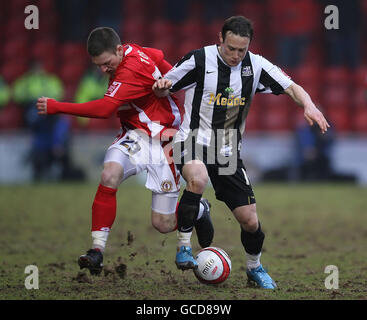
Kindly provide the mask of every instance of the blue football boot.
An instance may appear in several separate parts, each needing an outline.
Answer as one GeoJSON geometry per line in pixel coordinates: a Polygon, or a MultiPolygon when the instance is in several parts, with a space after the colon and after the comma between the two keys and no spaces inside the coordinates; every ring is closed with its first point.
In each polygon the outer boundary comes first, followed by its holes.
{"type": "Polygon", "coordinates": [[[261,263],[259,267],[249,270],[248,268],[246,271],[249,283],[250,284],[254,284],[254,283],[258,286],[265,289],[274,289],[277,287],[275,282],[272,279],[267,272],[262,266],[261,263]]]}
{"type": "Polygon", "coordinates": [[[187,246],[181,246],[176,254],[176,259],[175,261],[177,268],[182,270],[195,269],[199,266],[198,265],[192,254],[192,250],[191,247],[187,246]]]}

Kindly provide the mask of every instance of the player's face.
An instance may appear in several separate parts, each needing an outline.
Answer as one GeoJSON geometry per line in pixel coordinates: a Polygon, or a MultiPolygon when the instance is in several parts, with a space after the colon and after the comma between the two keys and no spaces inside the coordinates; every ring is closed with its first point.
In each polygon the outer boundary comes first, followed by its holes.
{"type": "Polygon", "coordinates": [[[226,63],[230,66],[235,66],[239,64],[244,58],[247,52],[251,40],[247,37],[243,37],[232,33],[232,32],[228,31],[226,35],[225,40],[223,40],[222,34],[219,35],[220,41],[220,48],[219,48],[221,56],[226,63]]]}
{"type": "Polygon", "coordinates": [[[123,49],[121,45],[118,45],[115,53],[108,51],[104,51],[101,55],[94,57],[91,58],[92,62],[97,66],[98,66],[103,73],[107,73],[111,76],[113,76],[119,64],[121,63],[123,55],[123,49]]]}

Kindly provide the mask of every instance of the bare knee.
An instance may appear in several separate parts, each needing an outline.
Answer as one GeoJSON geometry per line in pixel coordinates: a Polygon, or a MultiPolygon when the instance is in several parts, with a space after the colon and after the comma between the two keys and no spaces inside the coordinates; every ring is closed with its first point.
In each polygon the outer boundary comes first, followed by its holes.
{"type": "Polygon", "coordinates": [[[187,190],[192,192],[195,193],[200,194],[204,193],[205,188],[208,182],[208,177],[201,177],[197,176],[199,177],[191,177],[191,178],[187,180],[187,190]]]}
{"type": "Polygon", "coordinates": [[[258,219],[256,210],[256,206],[257,205],[253,204],[252,205],[248,205],[239,207],[233,210],[233,213],[240,224],[246,231],[251,232],[255,232],[258,228],[258,219]]]}
{"type": "Polygon", "coordinates": [[[191,163],[185,165],[183,171],[183,176],[185,179],[187,183],[186,189],[189,191],[199,194],[203,193],[208,183],[209,179],[206,167],[205,166],[201,161],[195,160],[191,163]]]}
{"type": "Polygon", "coordinates": [[[101,175],[101,184],[108,187],[113,188],[118,188],[122,179],[123,175],[123,169],[121,165],[115,162],[107,162],[109,163],[105,163],[104,168],[101,175]]]}
{"type": "Polygon", "coordinates": [[[176,218],[175,214],[160,214],[156,212],[152,211],[152,225],[155,229],[161,233],[168,233],[174,231],[177,225],[176,218]]]}

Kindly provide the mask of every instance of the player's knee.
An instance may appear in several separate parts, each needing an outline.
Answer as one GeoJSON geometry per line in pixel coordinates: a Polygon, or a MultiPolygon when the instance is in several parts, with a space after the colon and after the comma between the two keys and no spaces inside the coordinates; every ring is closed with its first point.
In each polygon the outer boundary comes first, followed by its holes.
{"type": "Polygon", "coordinates": [[[161,233],[167,233],[172,232],[174,228],[170,225],[166,223],[161,223],[163,222],[156,223],[152,222],[153,227],[158,231],[161,233]]]}
{"type": "Polygon", "coordinates": [[[176,219],[174,214],[170,215],[166,215],[155,213],[153,213],[152,218],[152,225],[155,229],[161,233],[167,233],[171,232],[175,229],[176,225],[176,219]]]}
{"type": "Polygon", "coordinates": [[[186,189],[194,193],[202,194],[204,191],[209,179],[207,170],[205,166],[201,161],[197,160],[196,160],[191,163],[185,165],[183,169],[183,176],[185,179],[187,184],[186,189]]]}
{"type": "Polygon", "coordinates": [[[255,232],[258,228],[258,219],[256,215],[255,216],[251,216],[246,222],[245,226],[245,230],[247,230],[249,232],[255,232]]]}
{"type": "Polygon", "coordinates": [[[104,167],[104,168],[101,175],[101,183],[105,186],[113,188],[117,188],[121,182],[123,171],[121,166],[113,165],[108,165],[104,167]]]}
{"type": "Polygon", "coordinates": [[[187,189],[192,192],[199,194],[201,194],[203,193],[208,182],[208,176],[204,174],[198,174],[200,175],[192,176],[187,180],[187,189]]]}
{"type": "Polygon", "coordinates": [[[245,206],[238,208],[234,209],[234,213],[237,219],[241,225],[246,231],[251,232],[255,232],[258,228],[258,219],[255,205],[247,205],[249,206],[245,206]]]}
{"type": "Polygon", "coordinates": [[[120,179],[119,178],[117,175],[112,172],[108,170],[103,170],[102,172],[101,179],[101,183],[105,186],[116,188],[119,184],[120,179]]]}

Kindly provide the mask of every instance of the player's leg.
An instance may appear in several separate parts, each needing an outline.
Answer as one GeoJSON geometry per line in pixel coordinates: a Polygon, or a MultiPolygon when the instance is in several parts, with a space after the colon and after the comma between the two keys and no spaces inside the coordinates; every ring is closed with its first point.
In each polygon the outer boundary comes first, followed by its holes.
{"type": "MultiPolygon", "coordinates": [[[[152,192],[152,212],[151,216],[152,220],[152,225],[155,229],[161,233],[168,233],[177,230],[177,212],[179,204],[177,201],[178,197],[178,193],[158,193],[152,192]]],[[[208,217],[210,220],[210,213],[211,205],[206,198],[201,198],[200,203],[199,212],[195,224],[195,228],[198,229],[198,224],[202,224],[200,226],[206,227],[202,221],[205,220],[201,218],[208,217]]],[[[206,243],[203,239],[199,244],[203,247],[209,246],[212,243],[206,239],[206,243]]]]}
{"type": "MultiPolygon", "coordinates": [[[[208,181],[208,178],[205,166],[201,161],[195,160],[187,162],[184,166],[180,166],[181,171],[187,183],[186,189],[184,191],[176,210],[177,219],[178,251],[176,255],[176,263],[179,268],[184,269],[193,268],[197,266],[196,260],[192,257],[191,242],[191,236],[194,225],[200,224],[199,228],[201,232],[198,236],[200,245],[210,245],[214,232],[210,217],[210,204],[206,199],[202,199],[201,196],[208,181]],[[208,223],[211,226],[207,227],[208,223]]],[[[152,143],[151,148],[155,164],[147,165],[148,173],[146,187],[153,191],[153,198],[155,193],[178,193],[180,189],[179,184],[180,175],[176,166],[173,162],[169,155],[172,151],[171,147],[167,144],[164,148],[162,144],[152,143]]],[[[152,222],[154,226],[156,221],[158,231],[165,231],[172,229],[175,215],[171,215],[169,219],[158,214],[152,216],[152,222]],[[163,225],[165,223],[170,225],[163,225]]],[[[157,206],[165,203],[165,198],[155,202],[157,206]]],[[[173,210],[176,205],[172,200],[170,204],[171,209],[170,213],[175,211],[173,210]]],[[[154,211],[161,213],[162,209],[160,211],[152,207],[154,211]]]]}
{"type": "Polygon", "coordinates": [[[199,245],[203,248],[210,246],[214,237],[214,229],[210,214],[211,209],[211,205],[207,198],[201,198],[200,202],[199,211],[197,218],[194,224],[198,240],[199,245]]]}
{"type": "Polygon", "coordinates": [[[261,225],[258,219],[256,211],[256,204],[248,204],[250,205],[241,206],[236,208],[232,211],[237,220],[240,224],[241,230],[241,241],[246,253],[247,261],[247,266],[246,271],[249,281],[255,283],[259,286],[266,289],[275,289],[276,285],[265,269],[262,266],[260,259],[265,235],[261,229],[261,225]]]}
{"type": "Polygon", "coordinates": [[[168,233],[176,230],[177,226],[176,212],[177,202],[179,191],[175,192],[168,192],[162,193],[152,192],[152,204],[151,219],[152,225],[155,229],[161,233],[168,233]]]}
{"type": "Polygon", "coordinates": [[[103,265],[103,254],[111,228],[114,222],[116,215],[116,195],[117,189],[121,182],[136,173],[136,166],[132,163],[127,155],[117,148],[109,148],[106,154],[102,173],[100,183],[97,190],[92,207],[92,248],[84,255],[80,256],[78,261],[80,268],[88,268],[92,274],[98,274],[102,271],[103,265]]]}
{"type": "Polygon", "coordinates": [[[177,223],[178,227],[177,232],[178,241],[177,245],[176,264],[178,268],[182,270],[196,268],[197,264],[195,260],[192,256],[191,243],[191,236],[199,211],[201,198],[209,179],[205,164],[199,160],[192,160],[183,165],[182,170],[181,168],[182,175],[186,182],[186,187],[180,200],[177,211],[177,223]]]}
{"type": "Polygon", "coordinates": [[[236,172],[232,175],[225,175],[221,176],[210,170],[210,177],[218,200],[224,201],[233,213],[240,225],[241,231],[241,242],[244,248],[247,260],[247,275],[250,280],[257,283],[260,287],[272,289],[276,287],[275,283],[263,268],[260,262],[261,253],[265,236],[261,228],[261,224],[258,220],[255,197],[245,169],[240,158],[239,159],[236,172]]]}

